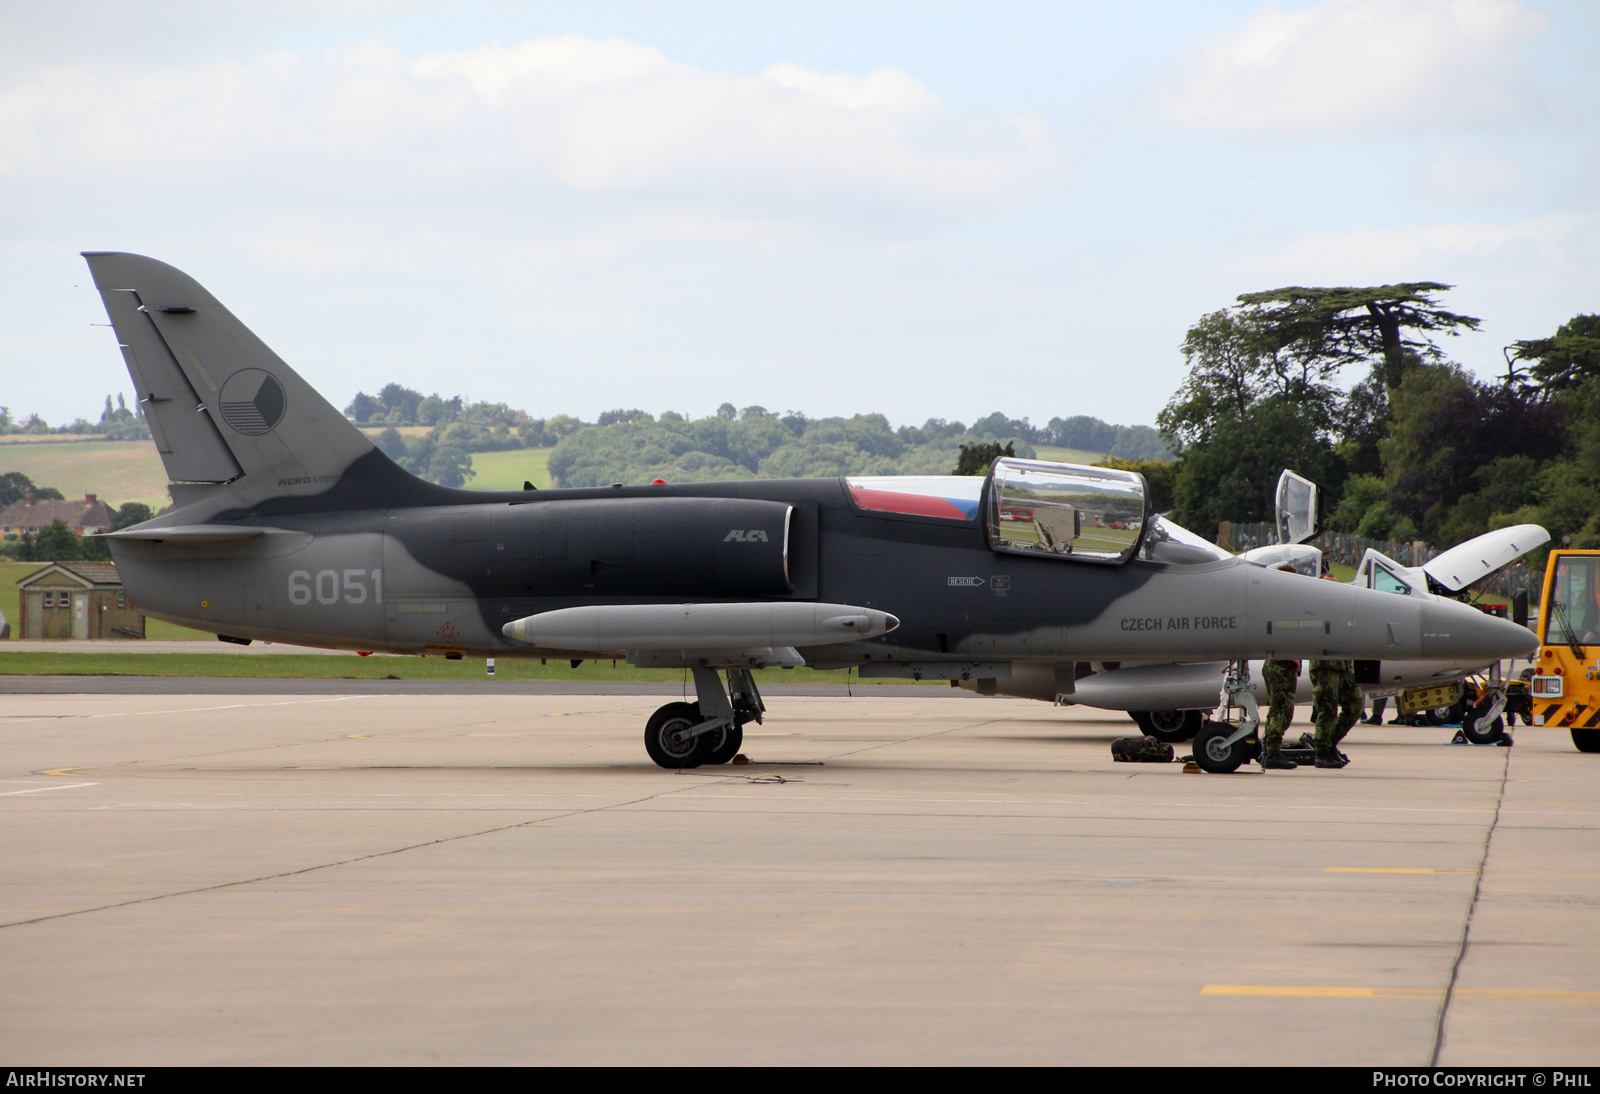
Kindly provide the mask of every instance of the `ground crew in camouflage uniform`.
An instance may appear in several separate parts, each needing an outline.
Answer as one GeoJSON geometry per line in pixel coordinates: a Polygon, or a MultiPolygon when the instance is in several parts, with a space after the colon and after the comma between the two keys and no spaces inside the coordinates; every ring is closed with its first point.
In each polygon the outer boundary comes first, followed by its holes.
{"type": "MultiPolygon", "coordinates": [[[[1341,768],[1348,763],[1336,747],[1361,715],[1364,700],[1355,681],[1354,663],[1349,660],[1313,661],[1310,672],[1313,694],[1312,718],[1316,726],[1314,766],[1318,768],[1341,768]]],[[[1322,561],[1321,580],[1336,581],[1327,558],[1322,561]]]]}
{"type": "Polygon", "coordinates": [[[1301,664],[1294,660],[1266,660],[1263,666],[1263,676],[1270,704],[1262,740],[1263,750],[1261,764],[1264,769],[1295,769],[1298,765],[1280,754],[1285,731],[1292,720],[1296,689],[1301,664]]]}
{"type": "Polygon", "coordinates": [[[1360,716],[1362,700],[1360,689],[1356,684],[1353,662],[1347,660],[1313,661],[1310,673],[1313,690],[1312,718],[1316,725],[1315,748],[1315,766],[1319,768],[1337,768],[1347,764],[1336,747],[1360,716]]]}

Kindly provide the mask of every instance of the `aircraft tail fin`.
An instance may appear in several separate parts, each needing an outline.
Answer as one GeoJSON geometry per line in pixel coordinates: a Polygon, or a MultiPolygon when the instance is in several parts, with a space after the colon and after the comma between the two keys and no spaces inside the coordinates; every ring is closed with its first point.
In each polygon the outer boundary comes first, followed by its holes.
{"type": "Polygon", "coordinates": [[[364,435],[196,281],[170,265],[140,255],[111,252],[84,253],[122,350],[126,365],[170,479],[205,491],[207,485],[245,505],[272,497],[325,494],[360,460],[389,462],[364,435]]]}

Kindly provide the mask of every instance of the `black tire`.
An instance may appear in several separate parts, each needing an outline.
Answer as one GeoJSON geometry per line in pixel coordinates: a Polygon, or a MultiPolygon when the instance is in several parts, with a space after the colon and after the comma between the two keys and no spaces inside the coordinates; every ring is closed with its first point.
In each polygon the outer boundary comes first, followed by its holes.
{"type": "Polygon", "coordinates": [[[1166,743],[1180,743],[1194,738],[1201,726],[1203,719],[1202,711],[1158,710],[1154,711],[1134,711],[1128,713],[1146,734],[1166,743]]]}
{"type": "Polygon", "coordinates": [[[677,769],[697,767],[702,763],[714,734],[705,734],[686,740],[677,735],[704,720],[697,704],[677,702],[663,705],[648,719],[645,734],[645,747],[651,759],[662,768],[677,769]]]}
{"type": "Polygon", "coordinates": [[[1424,718],[1430,726],[1442,726],[1460,720],[1462,715],[1453,704],[1432,708],[1422,713],[1424,718]]]}
{"type": "Polygon", "coordinates": [[[1238,770],[1250,758],[1255,749],[1251,738],[1242,739],[1227,747],[1221,744],[1237,728],[1229,723],[1213,721],[1204,725],[1194,738],[1193,753],[1195,761],[1203,770],[1213,773],[1231,773],[1238,770]]]}
{"type": "Polygon", "coordinates": [[[1474,744],[1489,744],[1499,741],[1504,735],[1504,718],[1498,715],[1486,730],[1480,732],[1472,728],[1468,724],[1472,717],[1470,710],[1463,720],[1462,727],[1462,733],[1468,741],[1474,744]]]}
{"type": "Polygon", "coordinates": [[[704,738],[710,742],[702,762],[707,765],[729,763],[740,750],[743,736],[742,727],[734,726],[704,734],[704,738]]]}
{"type": "Polygon", "coordinates": [[[1573,742],[1578,751],[1588,753],[1600,753],[1600,729],[1592,729],[1572,727],[1570,731],[1573,742]]]}

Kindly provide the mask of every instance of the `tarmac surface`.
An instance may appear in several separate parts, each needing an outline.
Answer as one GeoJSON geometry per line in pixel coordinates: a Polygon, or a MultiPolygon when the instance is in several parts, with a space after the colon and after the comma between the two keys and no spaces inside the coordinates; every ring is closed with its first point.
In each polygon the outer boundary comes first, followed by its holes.
{"type": "Polygon", "coordinates": [[[945,690],[778,698],[744,741],[751,765],[663,772],[643,756],[641,724],[659,700],[641,694],[511,693],[492,683],[437,693],[360,691],[349,681],[230,681],[228,694],[188,692],[188,681],[155,680],[165,691],[28,692],[29,677],[0,680],[0,801],[6,853],[0,879],[0,1056],[26,1065],[674,1063],[1588,1065],[1600,1064],[1600,792],[1600,755],[1578,754],[1562,730],[1519,727],[1516,747],[1446,746],[1451,730],[1357,726],[1346,770],[1214,775],[1111,762],[1108,742],[1132,730],[1123,716],[945,690]]]}

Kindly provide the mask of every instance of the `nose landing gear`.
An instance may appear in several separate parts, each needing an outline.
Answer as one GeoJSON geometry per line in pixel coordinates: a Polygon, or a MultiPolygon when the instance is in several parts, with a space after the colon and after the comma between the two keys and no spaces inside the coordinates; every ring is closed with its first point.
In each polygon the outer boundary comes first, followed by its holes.
{"type": "Polygon", "coordinates": [[[1207,722],[1195,736],[1193,746],[1194,761],[1204,770],[1211,773],[1232,773],[1262,753],[1258,731],[1260,722],[1258,705],[1250,683],[1248,661],[1230,662],[1223,689],[1224,702],[1229,714],[1236,707],[1241,714],[1237,721],[1224,720],[1207,722]]]}
{"type": "Polygon", "coordinates": [[[696,703],[674,702],[662,706],[648,719],[645,734],[645,748],[651,759],[665,769],[687,768],[730,762],[742,746],[743,724],[752,721],[762,723],[765,707],[751,673],[745,669],[727,669],[728,684],[726,692],[716,669],[694,666],[693,671],[698,699],[696,703]]]}

